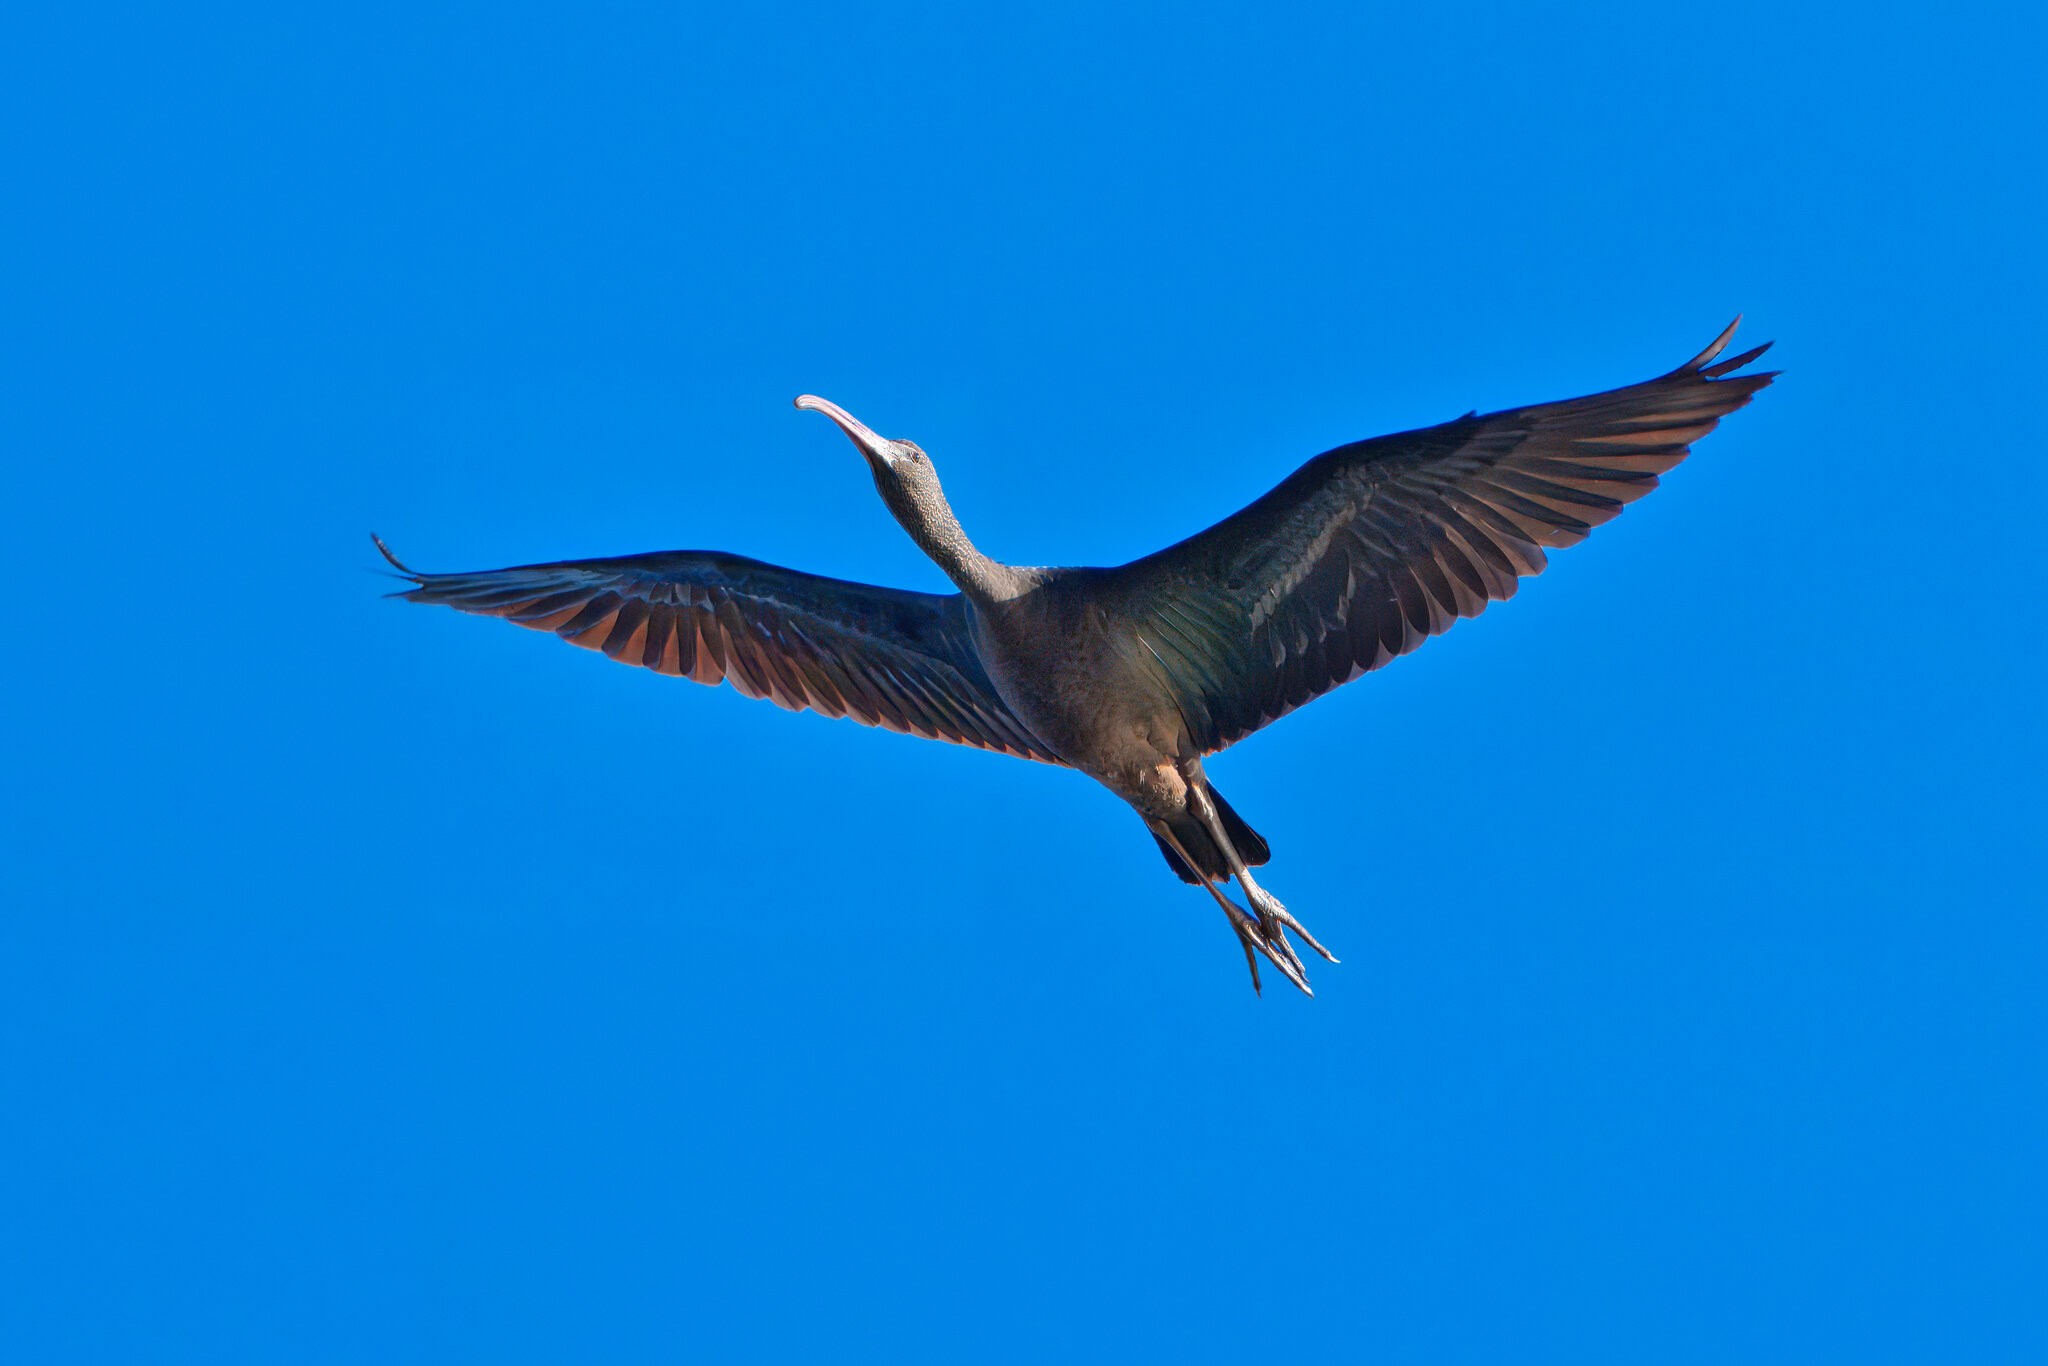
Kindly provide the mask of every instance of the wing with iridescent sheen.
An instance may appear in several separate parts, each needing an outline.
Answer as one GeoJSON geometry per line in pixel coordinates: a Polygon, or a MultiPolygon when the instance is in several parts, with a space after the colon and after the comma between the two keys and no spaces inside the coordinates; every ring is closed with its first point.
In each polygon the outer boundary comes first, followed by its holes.
{"type": "Polygon", "coordinates": [[[1137,627],[1205,753],[1220,749],[1319,695],[1384,664],[1516,591],[1519,580],[1544,568],[1547,550],[1575,544],[1656,485],[1720,419],[1746,403],[1776,372],[1733,374],[1766,348],[1713,364],[1735,330],[1733,323],[1703,354],[1655,380],[1585,397],[1463,418],[1440,426],[1353,443],[1318,456],[1250,506],[1190,539],[1110,573],[1102,588],[1137,627]]]}

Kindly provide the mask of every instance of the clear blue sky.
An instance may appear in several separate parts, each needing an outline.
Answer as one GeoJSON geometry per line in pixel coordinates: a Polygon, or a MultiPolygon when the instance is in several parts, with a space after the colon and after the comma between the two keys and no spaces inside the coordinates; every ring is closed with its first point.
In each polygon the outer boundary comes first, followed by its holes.
{"type": "Polygon", "coordinates": [[[125,8],[17,27],[6,57],[5,371],[10,793],[0,934],[0,1337],[12,1361],[1353,1360],[1437,1362],[2034,1361],[2048,1359],[2040,606],[2043,31],[2015,8],[1738,5],[1300,9],[620,8],[125,8]],[[628,669],[505,625],[383,601],[368,530],[426,569],[707,546],[884,584],[939,588],[841,437],[788,402],[811,390],[929,449],[979,544],[1016,562],[1117,563],[1202,527],[1341,440],[1641,379],[1687,358],[1740,309],[1787,374],[1643,503],[1491,613],[1211,761],[1218,784],[1275,846],[1267,882],[1340,952],[1313,1000],[1251,993],[1225,924],[1111,796],[1076,775],[801,715],[628,669]]]}

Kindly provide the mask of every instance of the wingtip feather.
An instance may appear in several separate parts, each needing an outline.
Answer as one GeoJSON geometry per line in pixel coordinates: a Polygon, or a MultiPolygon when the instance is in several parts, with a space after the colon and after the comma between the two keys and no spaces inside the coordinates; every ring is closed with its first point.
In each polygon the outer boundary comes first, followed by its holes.
{"type": "Polygon", "coordinates": [[[417,595],[425,587],[426,577],[403,563],[376,533],[371,532],[370,537],[380,554],[397,572],[396,576],[408,583],[409,588],[386,594],[390,598],[399,598],[411,601],[419,601],[417,595]]]}
{"type": "Polygon", "coordinates": [[[1774,343],[1768,341],[1733,358],[1711,365],[1699,367],[1698,371],[1704,378],[1717,379],[1749,364],[1769,350],[1774,343]]]}
{"type": "Polygon", "coordinates": [[[1741,323],[1743,315],[1739,313],[1702,352],[1678,368],[1679,372],[1700,371],[1722,351],[1732,338],[1741,323]]]}
{"type": "Polygon", "coordinates": [[[406,578],[416,583],[423,583],[424,576],[412,570],[395,555],[377,533],[371,531],[370,539],[385,560],[406,578]]]}

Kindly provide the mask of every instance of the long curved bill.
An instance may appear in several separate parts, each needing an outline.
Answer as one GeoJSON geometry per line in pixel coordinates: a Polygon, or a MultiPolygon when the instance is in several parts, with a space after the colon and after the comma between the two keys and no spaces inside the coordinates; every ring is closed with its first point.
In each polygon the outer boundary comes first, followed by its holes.
{"type": "Polygon", "coordinates": [[[838,405],[819,397],[807,394],[795,398],[794,405],[797,409],[821,413],[837,425],[871,462],[880,462],[884,467],[894,462],[895,456],[892,443],[881,437],[838,405]]]}

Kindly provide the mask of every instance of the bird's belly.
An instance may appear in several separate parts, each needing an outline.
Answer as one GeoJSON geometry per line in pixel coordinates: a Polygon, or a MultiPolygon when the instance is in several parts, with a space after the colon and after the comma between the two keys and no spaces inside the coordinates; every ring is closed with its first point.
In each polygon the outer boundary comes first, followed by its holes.
{"type": "Polygon", "coordinates": [[[984,631],[980,644],[990,678],[1006,705],[1066,762],[1121,792],[1139,775],[1191,755],[1179,710],[1172,698],[1158,695],[1157,682],[1135,667],[1110,633],[1086,626],[1006,632],[999,623],[984,631]]]}

